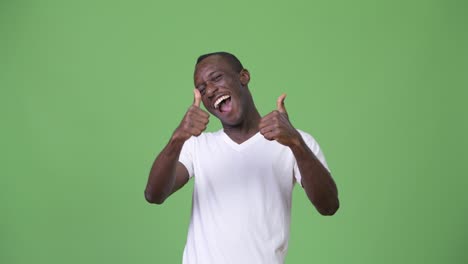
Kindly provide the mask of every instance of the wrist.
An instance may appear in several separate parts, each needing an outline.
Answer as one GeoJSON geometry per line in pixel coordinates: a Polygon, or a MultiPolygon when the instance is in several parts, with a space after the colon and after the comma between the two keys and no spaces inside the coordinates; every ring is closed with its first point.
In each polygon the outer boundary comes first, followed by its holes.
{"type": "Polygon", "coordinates": [[[297,135],[297,136],[293,138],[291,142],[292,142],[290,146],[289,146],[293,153],[296,152],[304,150],[304,148],[306,145],[302,137],[298,132],[297,135]]]}
{"type": "Polygon", "coordinates": [[[175,146],[179,145],[183,145],[184,143],[188,138],[184,137],[180,132],[179,134],[177,130],[173,133],[173,134],[169,142],[170,145],[175,145],[175,146]]]}

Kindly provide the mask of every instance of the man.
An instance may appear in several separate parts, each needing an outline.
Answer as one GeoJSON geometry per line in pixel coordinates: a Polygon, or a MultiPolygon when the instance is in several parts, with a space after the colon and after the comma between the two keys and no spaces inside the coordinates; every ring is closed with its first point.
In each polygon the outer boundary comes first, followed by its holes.
{"type": "Polygon", "coordinates": [[[186,244],[183,255],[183,264],[257,263],[283,263],[288,245],[292,189],[296,181],[301,184],[311,202],[322,215],[333,215],[339,207],[337,188],[331,176],[319,146],[309,134],[295,129],[289,121],[284,102],[286,95],[281,95],[277,101],[277,109],[262,118],[256,108],[248,86],[250,74],[234,55],[224,52],[217,52],[200,56],[196,64],[194,76],[195,85],[193,105],[189,107],[182,121],[173,134],[169,142],[156,159],[151,169],[145,192],[147,202],[161,204],[173,193],[186,184],[191,177],[195,178],[191,219],[186,244]],[[213,133],[204,133],[209,119],[209,114],[200,108],[201,101],[209,112],[221,121],[223,129],[213,133]]]}

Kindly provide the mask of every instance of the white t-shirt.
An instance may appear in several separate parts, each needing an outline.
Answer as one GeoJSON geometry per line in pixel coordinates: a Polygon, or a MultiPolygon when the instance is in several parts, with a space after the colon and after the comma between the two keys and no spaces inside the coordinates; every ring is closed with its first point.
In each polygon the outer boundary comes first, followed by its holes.
{"type": "MultiPolygon", "coordinates": [[[[301,182],[301,176],[292,151],[287,147],[275,141],[268,141],[259,132],[241,144],[236,143],[222,130],[212,133],[203,133],[197,137],[192,137],[184,143],[179,160],[187,169],[189,175],[195,179],[194,186],[191,217],[186,244],[183,255],[183,264],[283,264],[287,250],[289,238],[292,190],[295,182],[301,182]]],[[[313,137],[302,131],[298,130],[306,143],[323,165],[328,168],[323,154],[313,137]]]]}

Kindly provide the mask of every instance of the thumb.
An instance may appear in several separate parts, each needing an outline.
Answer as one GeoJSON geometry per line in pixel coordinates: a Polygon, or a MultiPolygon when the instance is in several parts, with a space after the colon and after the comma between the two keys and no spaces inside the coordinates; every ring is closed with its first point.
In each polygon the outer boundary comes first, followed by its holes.
{"type": "Polygon", "coordinates": [[[284,113],[287,114],[286,107],[285,109],[284,101],[286,97],[286,94],[283,93],[277,100],[277,109],[280,113],[284,113]]]}
{"type": "Polygon", "coordinates": [[[201,97],[201,95],[198,89],[194,88],[193,93],[194,91],[194,100],[193,105],[197,107],[200,107],[201,97]]]}

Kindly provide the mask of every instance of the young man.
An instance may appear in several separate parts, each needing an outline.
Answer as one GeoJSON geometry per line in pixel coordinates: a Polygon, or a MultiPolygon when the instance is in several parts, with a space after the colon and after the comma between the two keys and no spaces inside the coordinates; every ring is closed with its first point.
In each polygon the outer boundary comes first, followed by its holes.
{"type": "Polygon", "coordinates": [[[288,247],[292,189],[296,181],[301,184],[311,202],[322,215],[333,215],[339,207],[337,188],[328,170],[324,156],[315,140],[308,134],[294,128],[289,121],[284,102],[286,95],[281,95],[277,101],[277,109],[262,118],[256,108],[248,86],[250,74],[234,55],[224,52],[205,54],[199,58],[195,68],[194,78],[195,84],[193,105],[189,108],[182,121],[173,134],[169,142],[156,159],[151,169],[145,192],[147,202],[159,204],[163,203],[166,198],[186,184],[191,177],[195,179],[191,219],[186,246],[183,255],[183,264],[257,263],[282,264],[288,247]],[[200,108],[201,101],[209,112],[221,121],[223,129],[213,133],[204,133],[209,119],[209,114],[200,108]]]}

